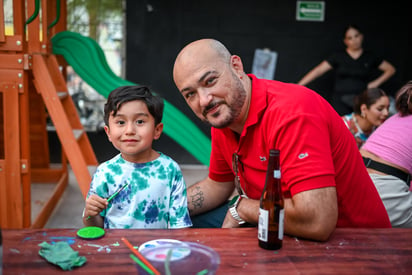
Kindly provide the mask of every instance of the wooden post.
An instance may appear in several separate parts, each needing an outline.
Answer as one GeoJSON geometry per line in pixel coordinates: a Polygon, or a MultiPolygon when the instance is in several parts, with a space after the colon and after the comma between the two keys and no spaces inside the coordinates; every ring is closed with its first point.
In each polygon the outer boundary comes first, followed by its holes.
{"type": "Polygon", "coordinates": [[[23,228],[23,204],[21,180],[20,141],[19,112],[19,107],[18,88],[16,83],[6,83],[2,82],[1,89],[3,101],[3,117],[5,122],[3,126],[4,132],[4,160],[2,164],[2,174],[4,170],[3,180],[0,183],[0,201],[1,207],[0,216],[1,228],[23,228]]]}

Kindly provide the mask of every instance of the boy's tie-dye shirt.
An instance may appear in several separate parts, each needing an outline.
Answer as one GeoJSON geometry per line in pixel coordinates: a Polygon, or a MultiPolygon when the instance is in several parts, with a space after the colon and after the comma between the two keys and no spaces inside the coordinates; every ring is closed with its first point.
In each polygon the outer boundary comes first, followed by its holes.
{"type": "Polygon", "coordinates": [[[160,156],[156,160],[146,163],[132,163],[123,159],[120,154],[109,160],[99,165],[93,177],[88,195],[96,194],[103,198],[107,198],[113,194],[126,183],[130,183],[109,202],[107,209],[103,210],[100,214],[104,219],[104,228],[135,228],[150,229],[181,228],[193,226],[192,224],[187,206],[187,195],[185,182],[179,166],[174,160],[160,152],[160,156]]]}

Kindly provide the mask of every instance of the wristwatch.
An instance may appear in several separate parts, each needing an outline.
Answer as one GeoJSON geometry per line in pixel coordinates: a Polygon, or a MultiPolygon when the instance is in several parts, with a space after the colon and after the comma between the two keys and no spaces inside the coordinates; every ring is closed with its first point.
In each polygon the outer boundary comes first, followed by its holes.
{"type": "Polygon", "coordinates": [[[237,195],[232,198],[232,199],[229,203],[229,210],[232,216],[238,223],[239,224],[243,224],[246,222],[242,219],[241,219],[237,211],[237,207],[242,198],[242,196],[237,195]]]}

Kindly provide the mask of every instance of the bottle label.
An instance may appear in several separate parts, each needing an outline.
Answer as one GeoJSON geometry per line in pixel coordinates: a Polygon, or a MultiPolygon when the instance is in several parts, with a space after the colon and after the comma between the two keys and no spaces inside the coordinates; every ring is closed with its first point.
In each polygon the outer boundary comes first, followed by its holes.
{"type": "Polygon", "coordinates": [[[281,178],[281,171],[279,170],[274,170],[273,173],[273,177],[279,179],[281,178]]]}
{"type": "MultiPolygon", "coordinates": [[[[268,240],[269,219],[269,211],[261,208],[259,210],[259,214],[258,233],[258,239],[262,241],[267,242],[268,240]]],[[[283,229],[282,231],[282,236],[283,234],[283,229]]]]}
{"type": "Polygon", "coordinates": [[[281,209],[279,215],[279,223],[278,238],[281,240],[283,240],[284,230],[284,209],[281,209]]]}

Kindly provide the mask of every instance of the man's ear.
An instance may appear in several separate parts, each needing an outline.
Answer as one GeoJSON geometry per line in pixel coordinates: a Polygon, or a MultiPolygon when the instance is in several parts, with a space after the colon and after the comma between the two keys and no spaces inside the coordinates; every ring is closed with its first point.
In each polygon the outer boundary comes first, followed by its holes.
{"type": "Polygon", "coordinates": [[[243,65],[240,57],[236,55],[232,55],[231,58],[231,67],[239,74],[237,75],[242,75],[244,74],[243,65]]]}
{"type": "Polygon", "coordinates": [[[163,130],[163,125],[164,127],[163,123],[160,123],[156,125],[154,130],[155,132],[154,136],[154,140],[158,140],[159,139],[161,135],[163,130]]]}

